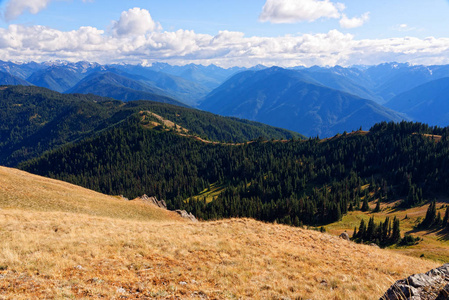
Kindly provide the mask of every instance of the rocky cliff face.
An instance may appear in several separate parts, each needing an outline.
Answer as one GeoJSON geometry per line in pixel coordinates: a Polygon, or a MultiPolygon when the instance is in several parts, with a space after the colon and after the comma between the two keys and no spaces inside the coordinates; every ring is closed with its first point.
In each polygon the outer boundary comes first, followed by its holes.
{"type": "Polygon", "coordinates": [[[415,274],[405,279],[399,280],[394,283],[380,299],[381,300],[401,300],[405,299],[416,300],[444,300],[449,299],[449,263],[448,263],[438,268],[433,269],[426,273],[422,274],[415,274]]]}

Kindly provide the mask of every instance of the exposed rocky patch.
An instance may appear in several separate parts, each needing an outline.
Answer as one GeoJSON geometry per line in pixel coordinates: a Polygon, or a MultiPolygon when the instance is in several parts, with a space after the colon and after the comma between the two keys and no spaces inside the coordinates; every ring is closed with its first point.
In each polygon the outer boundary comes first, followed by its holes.
{"type": "MultiPolygon", "coordinates": [[[[155,206],[165,209],[167,209],[167,207],[166,203],[163,199],[159,200],[155,197],[150,197],[145,194],[140,197],[139,197],[134,200],[140,200],[155,206]]],[[[193,222],[198,222],[198,221],[194,215],[184,210],[177,210],[174,212],[177,212],[182,218],[187,219],[193,222]]]]}
{"type": "Polygon", "coordinates": [[[140,199],[141,200],[148,203],[155,205],[158,207],[165,209],[167,209],[167,206],[165,200],[159,200],[155,197],[150,197],[145,194],[141,196],[140,199]]]}
{"type": "Polygon", "coordinates": [[[198,222],[198,221],[195,216],[191,213],[189,213],[184,210],[176,210],[176,211],[181,217],[189,220],[193,222],[198,222]]]}
{"type": "Polygon", "coordinates": [[[415,274],[405,279],[399,280],[394,283],[380,299],[381,300],[401,300],[405,299],[416,300],[438,300],[449,299],[449,263],[448,263],[438,268],[433,269],[426,273],[420,274],[415,274]]]}

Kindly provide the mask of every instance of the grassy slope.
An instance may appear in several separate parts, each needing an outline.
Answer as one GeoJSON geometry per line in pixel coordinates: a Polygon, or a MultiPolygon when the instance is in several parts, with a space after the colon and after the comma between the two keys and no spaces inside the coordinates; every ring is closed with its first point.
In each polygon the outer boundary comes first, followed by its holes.
{"type": "Polygon", "coordinates": [[[213,299],[250,298],[255,299],[305,298],[318,299],[377,299],[394,280],[438,266],[436,262],[401,255],[394,252],[348,242],[331,235],[282,225],[268,224],[246,219],[235,219],[213,222],[187,223],[155,208],[103,195],[65,183],[36,176],[12,169],[0,168],[0,297],[20,299],[38,298],[91,297],[119,298],[121,296],[136,297],[198,299],[209,297],[213,299]]]}
{"type": "MultiPolygon", "coordinates": [[[[396,247],[392,250],[405,254],[418,257],[424,254],[424,257],[440,261],[446,263],[449,261],[449,232],[446,230],[414,230],[414,226],[418,224],[425,217],[427,209],[429,205],[407,209],[395,209],[396,202],[387,203],[381,204],[381,211],[377,213],[371,213],[358,211],[350,212],[343,217],[341,221],[325,226],[330,233],[339,234],[345,231],[351,236],[355,227],[359,227],[362,217],[367,224],[370,217],[374,215],[376,223],[383,222],[387,216],[391,218],[398,217],[401,223],[401,234],[404,235],[406,233],[423,238],[423,240],[416,245],[409,247],[396,247]]],[[[437,212],[444,216],[445,209],[441,208],[449,202],[446,200],[441,200],[437,202],[437,212]]],[[[372,211],[375,207],[375,200],[369,204],[372,211]]]]}
{"type": "Polygon", "coordinates": [[[14,209],[52,212],[56,211],[124,219],[145,220],[180,220],[175,213],[166,211],[138,201],[127,201],[119,197],[108,196],[103,194],[61,181],[45,178],[15,169],[8,168],[0,166],[0,209],[14,209]]]}

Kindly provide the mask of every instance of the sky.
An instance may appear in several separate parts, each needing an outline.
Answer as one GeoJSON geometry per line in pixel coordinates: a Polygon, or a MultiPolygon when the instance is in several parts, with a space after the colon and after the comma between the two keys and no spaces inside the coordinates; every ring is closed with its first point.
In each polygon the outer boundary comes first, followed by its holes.
{"type": "Polygon", "coordinates": [[[430,65],[437,64],[449,64],[449,0],[372,0],[205,0],[0,0],[0,60],[17,62],[66,60],[74,62],[87,61],[105,64],[113,63],[150,64],[157,62],[165,62],[175,65],[194,63],[206,65],[213,64],[223,67],[241,66],[250,67],[258,64],[287,67],[297,66],[372,65],[387,62],[395,62],[430,65]]]}

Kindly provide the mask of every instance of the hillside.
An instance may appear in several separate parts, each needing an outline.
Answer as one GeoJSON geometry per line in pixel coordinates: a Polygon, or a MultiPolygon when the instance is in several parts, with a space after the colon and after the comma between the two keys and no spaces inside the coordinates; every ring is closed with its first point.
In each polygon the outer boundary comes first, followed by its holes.
{"type": "Polygon", "coordinates": [[[106,217],[127,220],[182,221],[177,213],[164,210],[138,200],[128,201],[121,197],[109,196],[68,183],[39,176],[15,169],[0,166],[0,208],[1,212],[10,211],[50,212],[54,214],[58,212],[88,215],[94,217],[106,217]]]}
{"type": "Polygon", "coordinates": [[[406,114],[416,120],[425,123],[438,126],[449,126],[449,77],[447,77],[426,83],[401,94],[395,97],[385,104],[387,107],[406,114]]]}
{"type": "Polygon", "coordinates": [[[396,254],[392,252],[341,240],[334,236],[304,229],[263,223],[247,219],[236,219],[212,222],[189,223],[153,207],[106,196],[68,184],[1,167],[0,172],[0,237],[2,241],[0,248],[0,292],[2,297],[19,299],[34,298],[94,297],[113,298],[121,297],[138,298],[146,297],[157,298],[180,297],[184,299],[213,298],[286,298],[339,299],[378,299],[395,280],[436,267],[438,263],[396,254]]]}
{"type": "MultiPolygon", "coordinates": [[[[382,202],[380,212],[374,212],[376,201],[370,203],[371,212],[366,212],[356,211],[350,212],[339,221],[326,226],[326,230],[330,233],[338,235],[345,231],[351,236],[355,227],[358,228],[362,219],[368,224],[369,217],[374,217],[376,223],[383,222],[387,216],[391,219],[397,217],[400,221],[400,229],[403,234],[409,234],[415,237],[420,237],[422,240],[415,245],[404,247],[397,246],[389,247],[396,252],[410,256],[423,257],[442,262],[449,262],[449,231],[447,228],[435,227],[428,229],[417,229],[416,227],[425,217],[429,204],[406,209],[397,207],[398,201],[382,202]]],[[[437,203],[437,211],[444,216],[445,210],[449,202],[446,197],[439,197],[437,203]]]]}
{"type": "Polygon", "coordinates": [[[274,67],[259,71],[247,71],[234,76],[209,94],[201,103],[200,108],[220,115],[231,116],[253,120],[302,133],[307,136],[313,136],[328,137],[344,131],[356,130],[362,127],[367,129],[379,121],[400,121],[407,118],[372,101],[359,98],[359,97],[311,82],[309,76],[300,72],[274,67]]]}
{"type": "MultiPolygon", "coordinates": [[[[298,226],[302,224],[319,226],[337,221],[351,210],[361,210],[362,202],[380,199],[384,202],[402,199],[400,206],[406,208],[421,205],[437,196],[449,193],[448,156],[449,149],[448,128],[435,128],[417,123],[378,123],[368,132],[358,131],[324,140],[258,140],[240,145],[212,144],[179,135],[175,130],[167,131],[157,126],[152,129],[142,121],[142,116],[132,116],[120,124],[93,137],[71,145],[67,145],[33,160],[25,162],[19,167],[34,173],[67,181],[108,194],[122,194],[131,199],[144,193],[154,195],[165,200],[171,209],[186,209],[202,219],[213,219],[243,217],[298,226]],[[437,143],[430,135],[441,135],[437,143]]],[[[150,124],[159,120],[144,119],[150,124]]]]}
{"type": "Polygon", "coordinates": [[[90,136],[106,128],[122,121],[131,115],[145,110],[153,110],[157,114],[186,128],[192,133],[208,140],[240,142],[255,139],[262,135],[268,138],[288,138],[301,135],[289,131],[250,121],[221,117],[209,113],[183,107],[148,101],[124,102],[92,95],[70,94],[62,94],[42,88],[37,87],[3,86],[0,90],[0,118],[2,122],[0,126],[0,164],[4,165],[13,166],[24,160],[36,157],[46,151],[90,136]]]}

